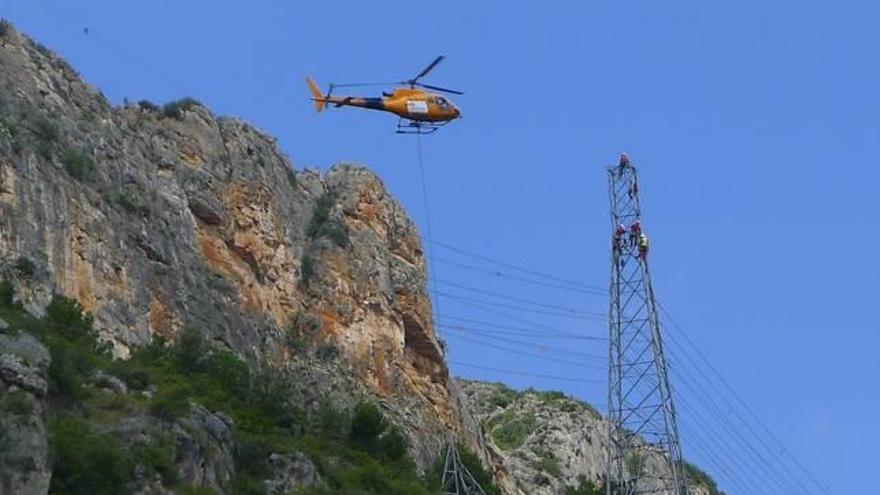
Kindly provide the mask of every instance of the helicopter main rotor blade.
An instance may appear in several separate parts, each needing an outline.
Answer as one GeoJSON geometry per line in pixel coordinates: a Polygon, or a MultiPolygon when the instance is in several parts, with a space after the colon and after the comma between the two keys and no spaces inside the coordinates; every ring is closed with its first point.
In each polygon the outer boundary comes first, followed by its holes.
{"type": "Polygon", "coordinates": [[[376,86],[386,86],[395,84],[399,84],[396,82],[373,82],[369,83],[352,83],[336,84],[332,84],[333,88],[348,87],[353,87],[376,86]]]}
{"type": "Polygon", "coordinates": [[[424,69],[410,81],[411,84],[416,82],[419,79],[423,77],[428,74],[432,70],[433,70],[435,66],[441,62],[445,57],[444,55],[440,55],[435,59],[424,69]]]}
{"type": "Polygon", "coordinates": [[[420,86],[425,88],[443,92],[452,94],[463,95],[464,93],[460,91],[440,87],[421,83],[416,83],[420,86]]]}

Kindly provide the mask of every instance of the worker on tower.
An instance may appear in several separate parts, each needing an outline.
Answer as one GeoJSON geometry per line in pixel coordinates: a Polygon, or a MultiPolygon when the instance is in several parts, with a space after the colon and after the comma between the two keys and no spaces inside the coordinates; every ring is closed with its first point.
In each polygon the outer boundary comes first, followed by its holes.
{"type": "Polygon", "coordinates": [[[634,178],[631,183],[628,190],[629,199],[632,200],[637,196],[638,192],[638,184],[635,178],[634,178]]]}
{"type": "Polygon", "coordinates": [[[641,234],[641,228],[640,221],[636,220],[630,227],[630,243],[634,248],[637,244],[639,239],[639,235],[641,234]]]}
{"type": "Polygon", "coordinates": [[[625,152],[620,154],[619,162],[618,167],[617,173],[619,177],[622,177],[625,168],[630,166],[630,161],[628,156],[625,152]]]}
{"type": "Polygon", "coordinates": [[[649,244],[647,236],[643,232],[639,236],[638,241],[639,257],[643,260],[645,260],[649,249],[649,244]]]}
{"type": "Polygon", "coordinates": [[[623,242],[623,237],[626,231],[625,227],[620,223],[615,230],[613,238],[613,247],[616,253],[622,248],[623,242]]]}

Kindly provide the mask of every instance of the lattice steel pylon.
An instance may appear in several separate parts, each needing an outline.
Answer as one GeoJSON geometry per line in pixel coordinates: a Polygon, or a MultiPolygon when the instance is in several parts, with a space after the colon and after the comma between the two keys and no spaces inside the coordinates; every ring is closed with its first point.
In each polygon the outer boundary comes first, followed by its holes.
{"type": "Polygon", "coordinates": [[[484,491],[461,461],[454,439],[450,439],[448,444],[444,466],[444,471],[442,479],[442,495],[486,495],[484,491]]]}
{"type": "Polygon", "coordinates": [[[641,222],[638,174],[624,153],[618,166],[608,168],[612,227],[612,261],[610,286],[608,407],[609,431],[609,448],[606,490],[607,495],[659,494],[666,495],[688,495],[687,482],[684,472],[675,411],[664,352],[662,336],[648,265],[647,237],[641,222]]]}

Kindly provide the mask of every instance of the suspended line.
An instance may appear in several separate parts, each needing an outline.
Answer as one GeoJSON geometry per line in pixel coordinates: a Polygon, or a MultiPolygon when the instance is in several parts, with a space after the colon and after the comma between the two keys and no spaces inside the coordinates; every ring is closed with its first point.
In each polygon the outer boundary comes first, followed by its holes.
{"type": "MultiPolygon", "coordinates": [[[[757,423],[777,444],[783,453],[787,455],[792,461],[810,480],[822,493],[828,493],[827,490],[803,464],[795,457],[790,452],[786,447],[778,438],[733,388],[690,338],[687,334],[666,309],[658,301],[657,305],[678,332],[696,353],[698,357],[702,360],[712,373],[752,417],[757,423]]],[[[764,449],[772,454],[774,451],[767,446],[762,437],[755,432],[747,422],[737,413],[738,418],[761,443],[764,449]]],[[[687,356],[687,351],[683,351],[687,356]]],[[[693,366],[698,367],[694,363],[693,366]]]]}
{"type": "Polygon", "coordinates": [[[534,326],[534,327],[563,335],[572,335],[572,333],[561,330],[554,327],[534,322],[525,318],[502,312],[483,305],[462,300],[458,300],[458,302],[464,305],[469,306],[484,312],[492,314],[515,321],[534,326]]]}
{"type": "Polygon", "coordinates": [[[491,332],[483,332],[479,330],[467,327],[449,326],[445,326],[446,330],[467,334],[474,334],[489,339],[535,349],[544,352],[551,352],[589,359],[605,359],[606,356],[581,352],[567,349],[563,349],[537,344],[533,342],[525,342],[493,335],[491,332]]]}
{"type": "MultiPolygon", "coordinates": [[[[576,340],[598,341],[607,342],[607,337],[599,337],[582,335],[571,332],[560,330],[552,332],[530,328],[507,325],[455,316],[445,315],[441,321],[455,321],[501,329],[512,330],[510,331],[498,331],[495,333],[540,338],[571,339],[576,340]]],[[[478,327],[482,331],[491,331],[478,327]]]]}
{"type": "Polygon", "coordinates": [[[606,316],[601,313],[582,310],[570,307],[534,301],[527,299],[487,290],[444,280],[436,280],[439,284],[493,297],[535,306],[550,309],[566,312],[573,314],[579,314],[605,318],[606,316]]]}
{"type": "Polygon", "coordinates": [[[449,337],[455,338],[470,342],[479,345],[511,353],[530,357],[560,364],[588,369],[605,369],[605,366],[585,364],[585,363],[550,357],[539,354],[533,353],[512,348],[460,335],[449,335],[449,337]]]}
{"type": "MultiPolygon", "coordinates": [[[[679,383],[684,384],[690,389],[695,391],[700,406],[712,417],[720,420],[719,425],[723,426],[724,434],[720,434],[716,428],[706,428],[711,432],[718,443],[726,446],[728,451],[734,454],[737,460],[751,472],[754,478],[760,478],[763,484],[771,487],[775,485],[787,493],[791,493],[791,487],[782,482],[762,456],[757,455],[754,449],[743,436],[723,415],[720,410],[711,411],[703,397],[704,392],[694,390],[694,385],[673,370],[672,373],[680,379],[679,383]],[[724,441],[724,435],[734,441],[724,441]],[[740,450],[731,448],[734,444],[740,447],[740,450]]],[[[680,394],[677,398],[685,410],[691,411],[695,418],[703,419],[696,412],[696,408],[692,406],[680,394]]],[[[764,492],[763,485],[759,485],[760,491],[764,492]]],[[[777,492],[778,488],[773,488],[771,493],[777,492]]]]}
{"type": "MultiPolygon", "coordinates": [[[[418,163],[419,165],[422,196],[425,212],[427,240],[428,247],[427,251],[429,263],[427,269],[430,282],[435,293],[437,292],[436,272],[433,259],[433,242],[432,225],[428,199],[426,175],[425,171],[421,139],[421,135],[417,133],[416,135],[418,163]]],[[[441,314],[439,298],[435,297],[433,303],[432,318],[436,320],[436,315],[441,314]]]]}
{"type": "Polygon", "coordinates": [[[493,276],[522,282],[539,286],[586,294],[606,296],[608,291],[602,291],[590,289],[582,289],[559,284],[550,283],[509,274],[498,270],[493,270],[481,268],[472,265],[449,260],[443,258],[435,257],[435,262],[493,276]]]}
{"type": "MultiPolygon", "coordinates": [[[[671,367],[671,373],[680,379],[680,383],[686,385],[694,391],[701,404],[706,410],[720,419],[720,424],[725,427],[727,432],[747,453],[752,460],[756,458],[760,461],[758,465],[764,467],[772,476],[782,489],[792,490],[809,492],[798,477],[792,476],[789,472],[787,477],[774,468],[758,450],[754,444],[750,442],[729,418],[731,412],[739,416],[730,403],[721,394],[717,394],[727,405],[729,409],[727,416],[710,394],[700,384],[699,380],[693,375],[687,367],[681,366],[671,367]],[[791,484],[792,479],[801,487],[797,489],[791,484]],[[683,370],[687,375],[687,380],[678,370],[683,370]]],[[[699,376],[703,376],[696,364],[692,361],[686,351],[677,341],[674,335],[670,335],[670,341],[676,348],[681,349],[699,376]]],[[[670,357],[673,363],[686,363],[678,360],[674,352],[670,352],[670,357]]],[[[773,456],[773,452],[763,444],[764,450],[773,456]]],[[[712,384],[708,384],[710,389],[718,393],[712,384]]],[[[749,426],[739,417],[740,421],[750,430],[749,426]]]]}
{"type": "Polygon", "coordinates": [[[604,291],[605,289],[580,282],[567,279],[553,275],[543,273],[523,267],[497,260],[491,258],[483,255],[464,250],[443,242],[437,241],[433,241],[434,244],[440,247],[472,258],[501,266],[524,273],[569,285],[589,290],[604,291]]]}
{"type": "Polygon", "coordinates": [[[602,321],[607,317],[589,314],[573,314],[556,311],[548,311],[517,306],[516,305],[503,303],[453,294],[441,291],[435,291],[435,295],[463,302],[467,302],[497,307],[514,311],[573,319],[581,320],[602,321]]]}

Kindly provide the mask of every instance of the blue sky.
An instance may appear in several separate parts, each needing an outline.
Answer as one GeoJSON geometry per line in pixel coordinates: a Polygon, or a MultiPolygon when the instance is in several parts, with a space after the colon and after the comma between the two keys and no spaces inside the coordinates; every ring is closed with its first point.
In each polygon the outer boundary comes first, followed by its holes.
{"type": "MultiPolygon", "coordinates": [[[[147,2],[6,0],[0,15],[61,54],[114,102],[146,98],[160,103],[190,94],[220,113],[238,115],[277,137],[296,167],[326,168],[337,161],[361,162],[375,169],[424,230],[425,221],[415,140],[394,134],[391,115],[343,110],[314,114],[302,78],[312,74],[319,83],[398,79],[410,76],[439,53],[448,57],[427,81],[468,91],[454,99],[465,118],[423,141],[434,240],[536,270],[600,286],[607,284],[609,227],[604,169],[625,149],[641,169],[645,226],[652,239],[652,268],[657,295],[697,345],[770,428],[833,493],[863,492],[862,482],[874,471],[880,424],[875,380],[880,374],[880,322],[874,310],[880,297],[876,195],[880,100],[880,35],[875,27],[880,8],[870,2],[646,2],[310,2],[147,2]]],[[[603,312],[607,303],[601,296],[521,284],[436,262],[437,279],[563,306],[603,312]]],[[[446,336],[455,362],[602,381],[605,359],[588,361],[597,367],[581,369],[471,344],[452,334],[446,336]]],[[[604,385],[556,381],[453,366],[458,374],[528,386],[562,389],[598,404],[604,404],[604,385]]],[[[603,323],[541,315],[542,322],[589,335],[605,335],[603,323]]],[[[440,296],[440,315],[504,321],[440,296]]],[[[549,341],[541,344],[604,355],[604,345],[549,341]]],[[[469,259],[437,247],[434,257],[461,262],[469,259]]],[[[703,461],[689,446],[688,427],[682,426],[686,456],[703,461]]],[[[534,352],[556,359],[561,354],[538,347],[534,352]]]]}

